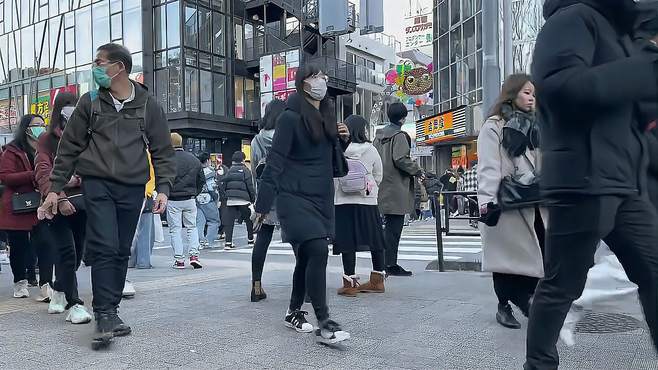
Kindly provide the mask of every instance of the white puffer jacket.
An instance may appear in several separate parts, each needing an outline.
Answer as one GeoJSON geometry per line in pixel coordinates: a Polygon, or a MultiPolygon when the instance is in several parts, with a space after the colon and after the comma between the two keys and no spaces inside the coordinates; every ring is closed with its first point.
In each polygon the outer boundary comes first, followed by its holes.
{"type": "Polygon", "coordinates": [[[383,168],[382,161],[378,152],[374,146],[370,143],[351,143],[345,151],[345,156],[349,159],[355,159],[364,164],[368,172],[368,182],[372,185],[368,194],[347,194],[341,191],[340,185],[338,180],[334,178],[335,192],[335,205],[351,204],[374,205],[378,205],[378,194],[379,186],[382,181],[383,175],[383,168]]]}

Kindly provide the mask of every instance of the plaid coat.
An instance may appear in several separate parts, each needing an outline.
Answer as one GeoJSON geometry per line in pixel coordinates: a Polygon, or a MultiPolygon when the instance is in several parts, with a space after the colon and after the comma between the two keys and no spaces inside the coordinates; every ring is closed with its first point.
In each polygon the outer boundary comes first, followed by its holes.
{"type": "Polygon", "coordinates": [[[461,191],[469,191],[475,192],[478,190],[477,169],[477,164],[470,169],[464,173],[460,182],[461,187],[461,191]]]}

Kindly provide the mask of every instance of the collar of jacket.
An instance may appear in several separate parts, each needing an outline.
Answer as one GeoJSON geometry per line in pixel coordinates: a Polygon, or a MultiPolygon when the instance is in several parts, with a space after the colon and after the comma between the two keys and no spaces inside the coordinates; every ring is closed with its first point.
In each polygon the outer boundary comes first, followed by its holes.
{"type": "MultiPolygon", "coordinates": [[[[148,89],[145,85],[133,80],[129,80],[133,83],[135,90],[135,98],[131,101],[125,103],[124,109],[133,109],[143,107],[148,99],[148,89]]],[[[114,102],[112,97],[108,89],[101,87],[98,90],[98,95],[100,99],[112,106],[114,106],[114,102]]]]}
{"type": "Polygon", "coordinates": [[[15,143],[11,142],[5,146],[4,151],[13,153],[20,158],[24,168],[29,169],[33,169],[33,167],[28,158],[27,153],[20,148],[15,144],[15,143]]]}
{"type": "Polygon", "coordinates": [[[637,5],[634,0],[546,0],[543,7],[543,15],[546,20],[559,10],[575,4],[584,4],[596,10],[609,20],[614,26],[620,30],[626,31],[630,31],[634,24],[635,17],[637,16],[636,9],[637,5]]]}

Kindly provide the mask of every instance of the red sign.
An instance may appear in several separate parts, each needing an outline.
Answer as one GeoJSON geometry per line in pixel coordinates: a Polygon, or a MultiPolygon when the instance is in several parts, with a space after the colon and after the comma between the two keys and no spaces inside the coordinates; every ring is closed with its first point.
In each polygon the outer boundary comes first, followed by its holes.
{"type": "Polygon", "coordinates": [[[51,106],[54,106],[54,102],[59,93],[67,92],[72,94],[77,95],[77,85],[68,85],[63,87],[52,89],[50,91],[50,100],[51,106]]]}

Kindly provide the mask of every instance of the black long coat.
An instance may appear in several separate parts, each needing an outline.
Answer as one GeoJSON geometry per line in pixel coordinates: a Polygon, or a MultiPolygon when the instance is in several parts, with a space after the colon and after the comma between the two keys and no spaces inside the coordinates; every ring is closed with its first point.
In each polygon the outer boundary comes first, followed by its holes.
{"type": "Polygon", "coordinates": [[[292,244],[300,244],[309,240],[334,237],[334,195],[333,166],[332,161],[335,142],[325,137],[318,142],[313,141],[302,121],[302,104],[310,104],[295,94],[289,97],[287,110],[279,117],[271,149],[259,185],[256,212],[263,214],[268,213],[275,199],[277,212],[282,229],[283,240],[292,244]]]}
{"type": "Polygon", "coordinates": [[[639,102],[646,100],[655,101],[658,97],[656,85],[656,57],[649,57],[635,48],[629,35],[633,24],[631,10],[625,6],[633,2],[626,0],[546,0],[543,13],[548,20],[539,35],[536,43],[532,73],[537,90],[537,97],[542,130],[542,187],[547,195],[567,193],[601,195],[637,193],[646,182],[648,150],[641,122],[635,113],[639,102]]]}

